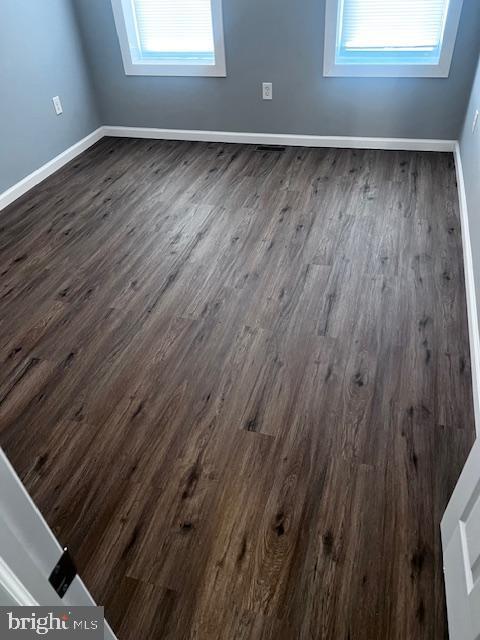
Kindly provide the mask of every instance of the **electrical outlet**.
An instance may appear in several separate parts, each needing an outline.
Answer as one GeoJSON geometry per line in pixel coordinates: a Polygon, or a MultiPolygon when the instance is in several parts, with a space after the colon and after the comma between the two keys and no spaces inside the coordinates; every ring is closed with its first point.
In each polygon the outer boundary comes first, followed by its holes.
{"type": "Polygon", "coordinates": [[[272,82],[263,82],[262,85],[262,94],[263,100],[272,100],[273,94],[272,82]]]}
{"type": "Polygon", "coordinates": [[[478,108],[475,112],[472,127],[472,133],[474,133],[478,122],[479,116],[479,112],[478,108]]]}
{"type": "Polygon", "coordinates": [[[52,98],[52,100],[55,110],[56,114],[59,115],[63,113],[63,110],[61,102],[59,96],[56,96],[52,98]]]}

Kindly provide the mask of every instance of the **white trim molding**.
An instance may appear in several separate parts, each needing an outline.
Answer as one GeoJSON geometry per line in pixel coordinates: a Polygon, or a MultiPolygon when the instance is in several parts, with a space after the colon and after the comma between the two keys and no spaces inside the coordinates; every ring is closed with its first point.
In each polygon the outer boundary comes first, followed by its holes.
{"type": "Polygon", "coordinates": [[[39,604],[10,568],[3,558],[0,555],[0,584],[17,606],[38,606],[39,604]]]}
{"type": "Polygon", "coordinates": [[[480,337],[478,319],[478,310],[476,296],[471,242],[469,228],[468,210],[461,157],[460,147],[457,141],[454,151],[460,214],[462,239],[463,258],[468,322],[471,368],[473,400],[475,421],[477,437],[480,437],[480,337]]]}
{"type": "Polygon", "coordinates": [[[5,191],[0,194],[0,211],[52,174],[94,144],[104,136],[104,128],[100,127],[70,147],[5,191]]]}
{"type": "Polygon", "coordinates": [[[281,134],[219,131],[108,126],[102,126],[0,194],[0,211],[94,144],[104,136],[189,141],[219,142],[245,144],[264,144],[286,146],[324,147],[345,148],[451,152],[455,152],[457,143],[453,140],[402,138],[323,136],[297,134],[281,134]]]}
{"type": "Polygon", "coordinates": [[[120,47],[124,69],[126,75],[157,76],[195,76],[226,77],[226,71],[222,4],[222,0],[210,0],[214,46],[214,62],[207,61],[179,60],[168,61],[152,58],[146,58],[142,53],[140,46],[134,6],[132,0],[111,0],[114,19],[120,47]]]}
{"type": "Polygon", "coordinates": [[[342,58],[339,45],[341,24],[343,19],[343,0],[326,0],[325,21],[324,56],[324,76],[329,77],[341,76],[346,77],[419,77],[442,78],[448,77],[450,69],[463,2],[463,0],[449,0],[439,55],[436,60],[423,63],[419,62],[408,62],[402,63],[395,60],[387,62],[380,59],[367,61],[360,59],[356,62],[346,56],[342,58]]]}
{"type": "Polygon", "coordinates": [[[105,136],[175,140],[233,143],[246,144],[264,144],[292,146],[372,149],[427,151],[455,151],[456,140],[449,140],[402,138],[360,137],[336,136],[324,136],[297,134],[281,134],[219,131],[172,129],[129,127],[119,126],[104,126],[104,132],[105,136]]]}

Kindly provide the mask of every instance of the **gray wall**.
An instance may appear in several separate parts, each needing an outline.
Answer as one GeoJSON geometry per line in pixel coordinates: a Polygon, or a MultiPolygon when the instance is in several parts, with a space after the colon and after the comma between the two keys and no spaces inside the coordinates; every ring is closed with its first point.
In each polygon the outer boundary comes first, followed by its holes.
{"type": "MultiPolygon", "coordinates": [[[[302,0],[301,4],[288,0],[223,0],[228,78],[128,77],[124,74],[110,0],[0,0],[0,193],[70,146],[102,124],[239,131],[399,137],[458,138],[480,45],[480,1],[464,0],[464,7],[449,79],[394,79],[322,78],[324,15],[324,0],[302,0]],[[263,80],[274,82],[274,101],[268,102],[260,100],[260,84],[263,80]],[[60,95],[65,110],[62,116],[55,115],[51,101],[53,95],[60,95]]],[[[463,146],[469,149],[467,137],[463,146]]],[[[473,180],[471,189],[478,188],[473,180]]]]}
{"type": "Polygon", "coordinates": [[[465,0],[450,76],[446,79],[415,79],[323,78],[322,73],[325,0],[223,0],[227,73],[227,78],[126,77],[124,73],[110,0],[75,0],[104,124],[148,127],[359,136],[412,137],[457,139],[462,123],[480,44],[480,0],[465,0]],[[268,103],[260,99],[261,81],[273,81],[274,100],[268,103]]]}
{"type": "Polygon", "coordinates": [[[97,128],[100,122],[88,73],[71,0],[0,0],[0,193],[97,128]],[[65,113],[61,116],[56,116],[51,99],[54,95],[60,95],[65,113]]]}
{"type": "MultiPolygon", "coordinates": [[[[477,124],[476,132],[472,134],[472,126],[475,110],[480,108],[480,59],[460,139],[460,147],[464,177],[468,207],[469,225],[474,270],[477,305],[480,305],[480,118],[477,124]]],[[[480,319],[480,306],[477,310],[480,319]]]]}

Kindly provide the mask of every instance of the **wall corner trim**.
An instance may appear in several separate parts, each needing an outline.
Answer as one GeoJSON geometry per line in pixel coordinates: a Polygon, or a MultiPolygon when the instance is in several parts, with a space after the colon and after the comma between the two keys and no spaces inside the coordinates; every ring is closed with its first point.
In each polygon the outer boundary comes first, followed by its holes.
{"type": "Polygon", "coordinates": [[[66,164],[94,144],[104,136],[104,127],[100,127],[52,159],[0,194],[0,211],[66,164]]]}
{"type": "Polygon", "coordinates": [[[461,225],[462,242],[467,309],[469,336],[473,398],[475,422],[477,437],[480,437],[480,339],[473,265],[471,241],[469,231],[468,210],[461,157],[460,146],[456,141],[454,153],[461,225]]]}

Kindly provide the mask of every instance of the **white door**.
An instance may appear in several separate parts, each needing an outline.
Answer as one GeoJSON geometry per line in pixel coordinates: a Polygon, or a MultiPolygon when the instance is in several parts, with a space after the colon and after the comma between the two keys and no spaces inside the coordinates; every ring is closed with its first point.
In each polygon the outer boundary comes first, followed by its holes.
{"type": "MultiPolygon", "coordinates": [[[[50,574],[62,555],[63,550],[45,521],[26,491],[2,450],[0,448],[0,604],[27,606],[45,605],[60,606],[95,606],[95,602],[79,577],[74,577],[65,594],[61,598],[49,582],[50,574]]],[[[106,622],[104,636],[106,640],[116,640],[114,635],[106,622]]]]}
{"type": "Polygon", "coordinates": [[[450,640],[480,640],[480,437],[474,445],[443,517],[441,525],[447,605],[450,640]]]}

